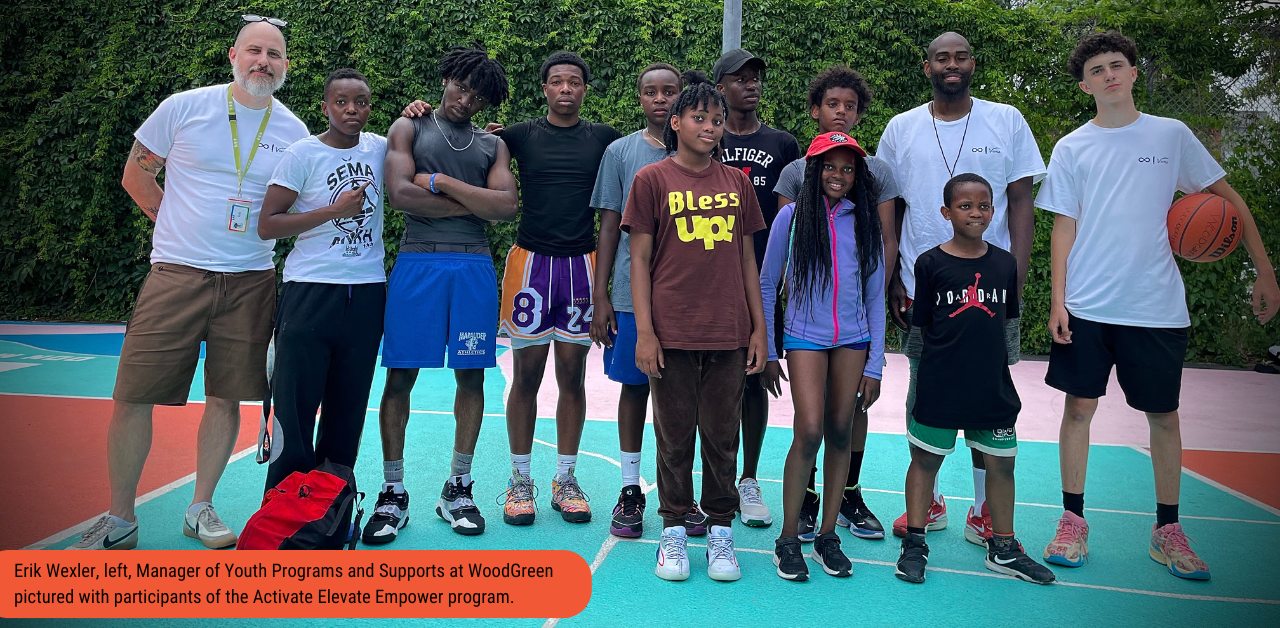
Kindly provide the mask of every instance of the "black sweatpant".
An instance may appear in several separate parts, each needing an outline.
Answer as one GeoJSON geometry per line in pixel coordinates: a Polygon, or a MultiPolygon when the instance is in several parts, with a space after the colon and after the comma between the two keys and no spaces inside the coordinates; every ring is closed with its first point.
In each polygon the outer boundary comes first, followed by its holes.
{"type": "Polygon", "coordinates": [[[328,284],[304,282],[285,282],[278,310],[273,386],[273,397],[278,428],[272,438],[283,440],[281,455],[269,465],[265,487],[272,488],[294,471],[307,473],[326,460],[354,468],[383,331],[386,290],[385,283],[355,284],[328,284]],[[322,407],[317,435],[316,413],[322,407]]]}

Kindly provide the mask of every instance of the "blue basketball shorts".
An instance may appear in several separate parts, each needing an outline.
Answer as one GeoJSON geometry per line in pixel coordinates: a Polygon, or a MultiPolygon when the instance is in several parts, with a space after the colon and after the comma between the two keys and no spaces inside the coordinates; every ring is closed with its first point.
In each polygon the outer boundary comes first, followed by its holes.
{"type": "Polygon", "coordinates": [[[389,368],[443,368],[446,364],[453,369],[481,369],[496,367],[496,325],[498,313],[497,278],[489,255],[462,253],[400,253],[388,282],[382,366],[389,368]]]}

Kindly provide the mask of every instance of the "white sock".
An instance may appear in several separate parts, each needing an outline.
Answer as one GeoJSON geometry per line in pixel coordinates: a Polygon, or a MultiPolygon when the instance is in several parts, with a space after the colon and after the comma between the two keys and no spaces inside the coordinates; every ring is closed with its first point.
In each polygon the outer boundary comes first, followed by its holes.
{"type": "Polygon", "coordinates": [[[129,522],[119,517],[113,515],[109,515],[110,519],[114,525],[118,527],[125,528],[133,527],[137,522],[129,522]]]}
{"type": "Polygon", "coordinates": [[[390,489],[396,494],[401,494],[405,493],[403,482],[396,481],[398,482],[384,482],[382,486],[383,491],[390,489]]]}
{"type": "Polygon", "coordinates": [[[576,465],[577,455],[558,455],[557,468],[556,477],[562,477],[571,474],[576,465]]]}
{"type": "Polygon", "coordinates": [[[935,479],[933,487],[933,502],[940,502],[942,498],[939,488],[939,477],[935,475],[935,479]]]}
{"type": "Polygon", "coordinates": [[[525,454],[521,455],[515,454],[510,455],[512,465],[519,474],[526,476],[530,476],[531,454],[525,454]]]}
{"type": "Polygon", "coordinates": [[[401,484],[403,480],[403,473],[404,459],[390,461],[384,461],[384,481],[388,483],[394,483],[401,484]]]}
{"type": "Polygon", "coordinates": [[[187,513],[193,515],[197,514],[200,510],[206,506],[210,506],[212,502],[199,502],[193,504],[189,506],[187,513]]]}
{"type": "Polygon", "coordinates": [[[622,483],[624,487],[635,485],[639,485],[639,467],[641,456],[640,452],[632,452],[620,451],[620,459],[622,474],[622,483]]]}
{"type": "Polygon", "coordinates": [[[986,469],[973,468],[973,478],[975,499],[973,508],[975,515],[981,516],[982,508],[985,502],[985,487],[986,469]]]}

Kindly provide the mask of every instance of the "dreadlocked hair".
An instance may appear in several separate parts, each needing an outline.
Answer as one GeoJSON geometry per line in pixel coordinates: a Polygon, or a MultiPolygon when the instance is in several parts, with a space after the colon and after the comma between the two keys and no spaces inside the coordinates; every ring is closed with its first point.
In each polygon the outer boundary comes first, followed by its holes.
{"type": "Polygon", "coordinates": [[[470,47],[456,46],[442,58],[439,64],[439,72],[444,80],[465,80],[475,92],[485,99],[490,106],[498,107],[508,99],[509,89],[505,69],[499,62],[489,57],[487,50],[478,42],[470,47]]]}
{"type": "MultiPolygon", "coordinates": [[[[804,184],[795,204],[792,220],[794,235],[790,247],[791,277],[795,286],[790,292],[798,305],[812,299],[815,287],[824,290],[830,285],[832,277],[832,256],[826,205],[821,181],[824,159],[822,154],[808,158],[804,172],[804,184]]],[[[845,197],[853,203],[853,209],[845,210],[854,214],[855,232],[861,288],[865,294],[868,279],[879,266],[883,247],[880,222],[871,188],[873,180],[865,159],[855,152],[855,183],[845,197]]]]}
{"type": "Polygon", "coordinates": [[[662,62],[657,62],[648,65],[639,72],[636,83],[636,88],[638,92],[641,87],[643,79],[650,72],[661,70],[666,70],[671,72],[677,77],[680,87],[683,87],[684,81],[680,71],[674,66],[668,63],[662,62]]]}
{"type": "MultiPolygon", "coordinates": [[[[681,116],[687,109],[709,109],[713,104],[719,106],[723,111],[727,111],[727,103],[723,95],[715,87],[703,72],[696,70],[688,70],[681,75],[682,82],[685,86],[676,99],[671,109],[663,135],[663,142],[668,152],[674,153],[678,147],[678,138],[670,122],[670,116],[681,116]]],[[[718,159],[720,147],[717,147],[712,155],[712,159],[718,159]]]]}

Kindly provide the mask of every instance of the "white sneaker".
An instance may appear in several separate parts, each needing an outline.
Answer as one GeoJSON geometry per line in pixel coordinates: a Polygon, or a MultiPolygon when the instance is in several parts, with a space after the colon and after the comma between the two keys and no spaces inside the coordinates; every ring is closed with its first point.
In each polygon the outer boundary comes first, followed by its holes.
{"type": "Polygon", "coordinates": [[[741,573],[733,547],[732,528],[723,526],[711,526],[708,538],[706,555],[708,563],[707,572],[711,579],[719,581],[735,581],[741,579],[741,573]]]}
{"type": "Polygon", "coordinates": [[[184,518],[183,534],[188,537],[200,540],[205,547],[211,549],[220,549],[233,546],[237,543],[237,535],[226,526],[220,519],[211,504],[207,504],[193,515],[188,511],[184,518]]]}
{"type": "Polygon", "coordinates": [[[688,579],[690,572],[689,561],[687,551],[687,535],[683,526],[664,527],[657,552],[655,574],[660,578],[671,581],[682,581],[688,579]]]}
{"type": "Polygon", "coordinates": [[[738,485],[738,490],[740,498],[740,518],[743,524],[752,527],[769,527],[772,522],[771,514],[768,508],[764,503],[757,481],[753,478],[743,478],[738,485]]]}
{"type": "Polygon", "coordinates": [[[124,550],[136,548],[138,539],[138,526],[136,522],[126,526],[121,526],[116,522],[123,521],[110,515],[103,515],[95,524],[82,534],[80,541],[67,548],[69,550],[124,550]]]}

